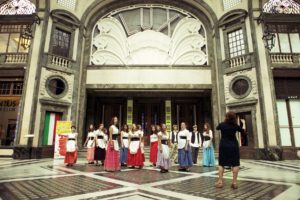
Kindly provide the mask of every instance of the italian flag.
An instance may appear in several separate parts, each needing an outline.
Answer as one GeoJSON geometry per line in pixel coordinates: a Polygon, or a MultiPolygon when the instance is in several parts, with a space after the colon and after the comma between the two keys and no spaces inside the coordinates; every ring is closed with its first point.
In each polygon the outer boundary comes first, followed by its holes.
{"type": "Polygon", "coordinates": [[[53,145],[55,140],[55,138],[56,122],[61,119],[61,115],[60,113],[50,112],[46,112],[44,128],[43,139],[43,145],[53,145]]]}

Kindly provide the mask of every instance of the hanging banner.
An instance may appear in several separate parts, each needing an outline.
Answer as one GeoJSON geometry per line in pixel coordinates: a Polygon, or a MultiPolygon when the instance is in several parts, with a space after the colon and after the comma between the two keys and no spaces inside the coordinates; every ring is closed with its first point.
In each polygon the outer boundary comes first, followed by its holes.
{"type": "Polygon", "coordinates": [[[166,111],[165,115],[166,119],[165,121],[167,128],[168,131],[171,131],[172,129],[172,122],[171,107],[171,100],[166,100],[165,103],[165,113],[166,111]]]}
{"type": "Polygon", "coordinates": [[[54,154],[54,158],[64,158],[66,154],[66,145],[68,137],[68,133],[69,135],[71,132],[72,121],[57,121],[56,125],[55,136],[55,141],[54,154]]]}
{"type": "Polygon", "coordinates": [[[133,121],[132,123],[133,117],[133,100],[129,99],[127,101],[127,118],[126,120],[128,125],[132,125],[133,121]]]}

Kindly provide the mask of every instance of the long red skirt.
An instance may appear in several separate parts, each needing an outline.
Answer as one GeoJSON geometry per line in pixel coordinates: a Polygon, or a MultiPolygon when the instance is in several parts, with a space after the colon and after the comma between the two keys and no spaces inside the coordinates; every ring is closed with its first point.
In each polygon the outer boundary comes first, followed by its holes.
{"type": "Polygon", "coordinates": [[[157,160],[158,146],[158,141],[154,142],[151,142],[150,147],[150,162],[156,164],[157,160]]]}
{"type": "Polygon", "coordinates": [[[131,154],[129,149],[128,154],[127,166],[137,166],[142,167],[144,166],[143,157],[141,152],[141,148],[139,148],[136,154],[131,154]]]}
{"type": "Polygon", "coordinates": [[[120,158],[119,151],[115,151],[115,150],[110,148],[110,144],[108,142],[107,146],[106,157],[105,156],[104,166],[104,170],[109,171],[120,171],[121,168],[120,163],[120,158]]]}
{"type": "Polygon", "coordinates": [[[77,151],[73,152],[66,152],[66,153],[64,161],[65,164],[75,164],[77,160],[77,151]]]}

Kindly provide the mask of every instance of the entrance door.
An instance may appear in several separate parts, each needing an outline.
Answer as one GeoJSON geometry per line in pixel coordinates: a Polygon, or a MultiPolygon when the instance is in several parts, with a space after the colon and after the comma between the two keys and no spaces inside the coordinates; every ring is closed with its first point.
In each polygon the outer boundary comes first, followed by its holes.
{"type": "Polygon", "coordinates": [[[181,122],[185,122],[188,130],[192,131],[192,126],[194,125],[198,125],[198,130],[202,132],[203,125],[206,121],[207,122],[211,124],[211,110],[209,102],[210,102],[209,99],[203,99],[205,98],[201,99],[176,99],[172,100],[172,124],[177,124],[180,129],[180,124],[181,122]]]}
{"type": "Polygon", "coordinates": [[[164,116],[165,118],[164,109],[164,101],[160,100],[150,99],[144,99],[142,100],[136,100],[134,103],[134,120],[133,122],[141,125],[144,132],[144,136],[145,145],[149,145],[149,138],[151,131],[151,125],[160,125],[161,123],[165,123],[165,121],[164,116]]]}
{"type": "Polygon", "coordinates": [[[244,147],[254,147],[253,127],[252,120],[252,119],[251,112],[246,112],[242,113],[237,113],[237,117],[239,125],[246,131],[244,133],[240,135],[240,145],[244,147]]]}
{"type": "Polygon", "coordinates": [[[125,100],[123,99],[96,99],[96,109],[91,117],[92,119],[93,117],[93,122],[91,122],[97,129],[100,123],[104,123],[104,127],[108,129],[109,128],[112,117],[116,116],[119,120],[119,124],[118,124],[120,128],[125,122],[126,111],[126,107],[125,100]]]}

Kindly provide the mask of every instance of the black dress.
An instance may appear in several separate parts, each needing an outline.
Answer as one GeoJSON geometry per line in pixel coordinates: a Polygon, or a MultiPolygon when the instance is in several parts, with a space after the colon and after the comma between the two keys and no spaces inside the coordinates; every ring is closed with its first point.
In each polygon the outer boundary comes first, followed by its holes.
{"type": "Polygon", "coordinates": [[[231,167],[240,166],[240,157],[239,146],[238,142],[236,138],[236,132],[243,132],[243,130],[239,125],[235,124],[231,124],[223,122],[216,127],[217,130],[221,130],[221,138],[219,148],[219,165],[222,166],[227,166],[231,167]]]}

